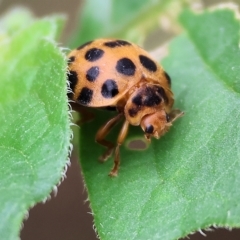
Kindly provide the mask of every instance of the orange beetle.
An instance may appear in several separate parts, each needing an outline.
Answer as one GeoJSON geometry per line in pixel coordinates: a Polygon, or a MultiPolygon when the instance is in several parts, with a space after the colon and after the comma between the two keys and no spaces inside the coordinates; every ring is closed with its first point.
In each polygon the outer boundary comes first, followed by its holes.
{"type": "Polygon", "coordinates": [[[178,109],[172,110],[174,101],[171,89],[171,80],[169,76],[157,62],[153,60],[147,52],[138,46],[123,40],[111,39],[98,39],[84,44],[71,52],[68,57],[68,67],[69,65],[68,79],[71,91],[68,95],[69,99],[73,100],[72,108],[82,113],[82,106],[87,107],[101,108],[106,107],[114,107],[118,114],[99,129],[96,135],[96,141],[103,146],[107,148],[106,152],[99,159],[104,161],[112,154],[115,148],[114,165],[109,175],[116,176],[118,172],[120,161],[119,149],[125,138],[128,132],[129,124],[136,126],[140,125],[145,135],[146,139],[150,140],[151,137],[159,138],[167,132],[174,121],[184,113],[178,109]],[[124,122],[119,134],[116,145],[109,141],[105,140],[106,136],[115,125],[124,118],[124,122]]]}

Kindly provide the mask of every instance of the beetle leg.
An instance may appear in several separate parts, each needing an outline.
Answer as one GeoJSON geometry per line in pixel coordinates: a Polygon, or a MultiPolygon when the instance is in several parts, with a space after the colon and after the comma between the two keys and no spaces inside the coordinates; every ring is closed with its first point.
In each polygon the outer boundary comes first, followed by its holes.
{"type": "Polygon", "coordinates": [[[96,142],[103,146],[107,148],[106,152],[102,155],[100,156],[99,160],[103,162],[107,160],[111,155],[115,147],[115,144],[105,139],[105,138],[107,135],[112,129],[122,118],[123,114],[121,113],[118,114],[118,115],[111,119],[99,129],[97,133],[95,138],[96,142]]]}
{"type": "Polygon", "coordinates": [[[117,176],[120,163],[120,152],[119,154],[121,144],[123,143],[127,135],[129,127],[129,123],[126,119],[125,121],[118,136],[117,143],[117,145],[115,149],[114,164],[113,168],[112,169],[109,174],[109,176],[117,176]]]}
{"type": "Polygon", "coordinates": [[[79,126],[81,126],[81,125],[94,119],[94,114],[86,109],[87,108],[75,102],[71,102],[70,104],[72,108],[72,110],[76,111],[76,112],[80,113],[80,118],[81,119],[77,120],[76,124],[79,126]]]}

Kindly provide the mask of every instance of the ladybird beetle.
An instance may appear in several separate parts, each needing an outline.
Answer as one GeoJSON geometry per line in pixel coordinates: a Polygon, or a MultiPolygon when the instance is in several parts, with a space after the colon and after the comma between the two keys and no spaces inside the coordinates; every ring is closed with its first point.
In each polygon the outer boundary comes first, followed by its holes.
{"type": "MultiPolygon", "coordinates": [[[[100,157],[100,161],[105,161],[112,154],[115,148],[114,165],[109,175],[116,176],[118,172],[120,161],[120,156],[119,149],[125,138],[128,132],[129,125],[139,126],[140,125],[148,141],[152,137],[159,138],[166,133],[174,121],[184,114],[179,109],[172,110],[174,101],[171,89],[171,80],[169,76],[157,62],[153,60],[149,54],[139,46],[124,40],[110,39],[98,39],[84,44],[69,53],[68,58],[68,78],[70,89],[68,96],[72,103],[73,109],[82,113],[87,111],[82,107],[107,108],[113,108],[117,110],[117,115],[111,119],[98,130],[95,138],[96,142],[103,146],[108,150],[100,157]],[[106,136],[117,123],[123,119],[125,120],[118,136],[116,145],[105,139],[106,136]]],[[[83,119],[88,119],[87,115],[82,114],[83,119]]]]}

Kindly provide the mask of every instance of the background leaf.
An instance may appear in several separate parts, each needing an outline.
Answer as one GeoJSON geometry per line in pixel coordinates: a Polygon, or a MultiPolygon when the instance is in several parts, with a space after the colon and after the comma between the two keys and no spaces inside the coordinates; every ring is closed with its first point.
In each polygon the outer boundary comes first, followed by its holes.
{"type": "Polygon", "coordinates": [[[53,41],[63,24],[63,17],[57,16],[35,21],[30,14],[25,15],[27,10],[20,10],[1,18],[0,23],[6,22],[1,32],[3,37],[0,43],[0,87],[1,91],[0,98],[0,154],[1,158],[0,171],[0,203],[1,207],[0,216],[0,233],[1,239],[17,239],[23,218],[30,207],[46,198],[64,174],[64,168],[67,163],[71,132],[69,126],[69,121],[66,94],[66,63],[62,53],[53,41]],[[18,28],[16,18],[20,15],[25,16],[27,20],[18,28]]]}
{"type": "Polygon", "coordinates": [[[101,1],[87,0],[80,15],[79,24],[75,32],[76,34],[72,36],[71,46],[75,48],[82,43],[98,38],[109,37],[126,39],[141,44],[145,38],[148,32],[157,26],[161,12],[174,9],[171,13],[177,15],[180,10],[183,6],[188,5],[192,1],[186,0],[177,1],[169,0],[150,0],[147,2],[144,0],[133,0],[129,1],[125,0],[121,1],[115,1],[107,0],[101,1]]]}
{"type": "MultiPolygon", "coordinates": [[[[236,227],[240,227],[240,192],[238,191],[240,183],[239,120],[240,113],[239,106],[240,102],[238,88],[240,72],[239,65],[239,21],[231,10],[216,10],[195,14],[186,10],[181,17],[181,21],[186,33],[177,38],[171,43],[169,56],[164,60],[163,65],[172,78],[177,107],[185,111],[185,116],[176,122],[168,134],[158,140],[153,140],[146,151],[130,151],[125,143],[121,149],[121,166],[119,177],[113,179],[106,176],[112,165],[112,160],[102,165],[96,162],[103,149],[94,142],[94,135],[101,124],[111,116],[98,112],[95,122],[89,123],[81,128],[80,153],[82,168],[97,229],[101,239],[176,239],[187,235],[191,232],[213,225],[236,227]]],[[[128,138],[142,136],[140,129],[134,127],[128,138]]],[[[117,128],[110,138],[116,137],[117,128]]]]}
{"type": "Polygon", "coordinates": [[[31,12],[24,8],[13,8],[3,15],[0,20],[0,36],[1,36],[0,40],[3,40],[3,36],[8,37],[15,35],[16,33],[24,28],[29,25],[29,21],[32,21],[33,17],[31,13],[31,12]]]}

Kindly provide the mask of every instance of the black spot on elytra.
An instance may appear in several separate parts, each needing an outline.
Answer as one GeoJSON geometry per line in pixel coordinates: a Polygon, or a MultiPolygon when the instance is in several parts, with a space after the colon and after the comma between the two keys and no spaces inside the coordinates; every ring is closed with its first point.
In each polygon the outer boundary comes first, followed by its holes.
{"type": "Polygon", "coordinates": [[[128,58],[123,58],[119,60],[118,61],[116,66],[116,70],[120,73],[127,76],[133,76],[135,73],[136,67],[132,61],[128,58]]]}
{"type": "Polygon", "coordinates": [[[128,110],[128,114],[131,116],[129,117],[135,117],[137,114],[139,110],[138,108],[131,108],[128,110]]]}
{"type": "Polygon", "coordinates": [[[161,98],[157,91],[156,91],[155,87],[146,87],[144,95],[143,104],[145,106],[152,107],[157,105],[160,104],[161,100],[161,98]]]}
{"type": "Polygon", "coordinates": [[[77,49],[78,50],[82,49],[86,46],[92,43],[92,41],[89,41],[79,46],[77,49]]]}
{"type": "Polygon", "coordinates": [[[152,72],[155,72],[157,70],[157,66],[155,62],[149,58],[143,55],[140,55],[139,58],[142,65],[148,70],[152,72]]]}
{"type": "Polygon", "coordinates": [[[118,94],[119,93],[117,84],[114,80],[110,79],[109,79],[107,80],[106,80],[102,86],[101,93],[104,98],[112,98],[118,94]]]}
{"type": "Polygon", "coordinates": [[[171,79],[169,75],[164,71],[164,74],[168,82],[169,86],[171,86],[171,79]]]}
{"type": "Polygon", "coordinates": [[[154,130],[153,126],[152,125],[148,125],[145,129],[145,133],[152,134],[154,130]]]}
{"type": "Polygon", "coordinates": [[[132,100],[132,101],[135,105],[140,106],[142,105],[142,98],[141,94],[137,94],[139,95],[134,96],[132,100]]]}
{"type": "Polygon", "coordinates": [[[73,93],[75,89],[75,87],[78,81],[78,77],[77,72],[73,71],[69,71],[67,74],[67,79],[69,82],[69,87],[71,91],[71,92],[68,93],[68,98],[71,99],[73,95],[73,93]]]}
{"type": "Polygon", "coordinates": [[[87,72],[86,75],[86,79],[91,82],[94,82],[98,76],[99,74],[99,67],[95,66],[91,67],[87,72]]]}
{"type": "Polygon", "coordinates": [[[161,87],[160,86],[156,86],[157,91],[162,98],[163,98],[166,103],[170,102],[169,101],[166,94],[165,90],[161,87]]]}
{"type": "Polygon", "coordinates": [[[88,61],[92,62],[96,61],[102,57],[104,53],[104,51],[100,49],[96,48],[92,48],[88,50],[85,55],[85,59],[88,61]]]}
{"type": "Polygon", "coordinates": [[[77,99],[77,102],[83,105],[87,105],[91,102],[93,94],[93,91],[90,89],[86,87],[83,87],[77,99]]]}
{"type": "Polygon", "coordinates": [[[74,56],[70,56],[72,57],[69,57],[68,61],[68,65],[69,65],[73,62],[75,61],[75,57],[74,56]]]}
{"type": "Polygon", "coordinates": [[[123,46],[130,45],[132,44],[128,42],[123,40],[114,40],[116,41],[111,41],[104,43],[104,45],[111,48],[119,47],[123,46]]]}

